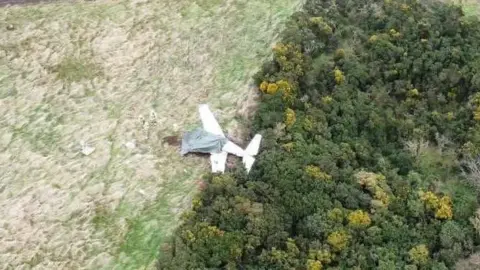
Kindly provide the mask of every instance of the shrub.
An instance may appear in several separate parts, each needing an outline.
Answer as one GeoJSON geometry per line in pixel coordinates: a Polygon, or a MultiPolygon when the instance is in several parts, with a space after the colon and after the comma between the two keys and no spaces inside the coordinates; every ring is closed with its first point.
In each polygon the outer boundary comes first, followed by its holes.
{"type": "Polygon", "coordinates": [[[307,270],[320,270],[322,269],[322,265],[320,261],[316,260],[307,260],[307,267],[306,265],[307,270]]]}
{"type": "Polygon", "coordinates": [[[267,87],[266,93],[271,94],[275,94],[279,88],[277,84],[275,83],[269,83],[267,87]]]}
{"type": "Polygon", "coordinates": [[[371,220],[367,213],[361,210],[358,210],[351,212],[348,216],[349,225],[353,227],[357,227],[362,228],[367,227],[371,224],[371,220]]]}
{"type": "Polygon", "coordinates": [[[294,123],[295,125],[296,120],[296,116],[295,111],[289,108],[287,108],[287,110],[285,112],[285,118],[284,122],[286,126],[287,127],[291,127],[294,123]]]}
{"type": "Polygon", "coordinates": [[[307,174],[315,179],[316,179],[324,181],[328,181],[332,179],[332,177],[326,173],[322,171],[319,167],[311,165],[305,167],[305,171],[307,174]]]}
{"type": "Polygon", "coordinates": [[[334,75],[336,84],[339,85],[343,84],[345,80],[345,77],[343,72],[337,68],[334,71],[334,75]]]}
{"type": "Polygon", "coordinates": [[[329,234],[327,239],[327,243],[330,244],[333,249],[333,250],[338,252],[341,251],[347,247],[350,236],[346,231],[342,230],[338,231],[336,231],[329,234]]]}
{"type": "Polygon", "coordinates": [[[335,51],[334,58],[337,62],[338,61],[344,58],[345,58],[345,50],[343,49],[338,49],[335,51]]]}
{"type": "Polygon", "coordinates": [[[429,252],[427,247],[423,244],[415,246],[416,247],[411,248],[409,252],[410,259],[414,264],[419,265],[423,265],[427,263],[429,259],[429,252]]]}

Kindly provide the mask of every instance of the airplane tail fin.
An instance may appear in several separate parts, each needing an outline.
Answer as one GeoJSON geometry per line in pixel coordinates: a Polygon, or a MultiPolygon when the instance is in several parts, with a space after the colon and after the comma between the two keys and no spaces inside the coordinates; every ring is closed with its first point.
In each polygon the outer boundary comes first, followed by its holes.
{"type": "Polygon", "coordinates": [[[223,146],[222,151],[228,153],[233,154],[237,156],[242,157],[242,161],[248,173],[250,171],[255,161],[254,155],[255,156],[258,154],[261,141],[262,137],[260,134],[256,134],[249,144],[246,148],[247,149],[242,149],[241,147],[230,141],[229,141],[223,146]]]}
{"type": "Polygon", "coordinates": [[[244,152],[246,153],[243,156],[242,161],[248,173],[251,169],[255,161],[254,155],[255,156],[258,154],[261,141],[262,137],[260,134],[256,134],[247,147],[244,152]]]}
{"type": "MultiPolygon", "coordinates": [[[[228,153],[233,154],[242,158],[243,163],[248,173],[252,167],[255,161],[254,156],[258,155],[260,144],[262,137],[260,134],[256,134],[247,147],[244,149],[229,140],[222,148],[222,151],[219,153],[211,153],[210,159],[212,168],[212,172],[217,172],[222,173],[225,171],[225,167],[228,153]]],[[[210,133],[224,137],[225,135],[215,117],[207,104],[200,104],[198,109],[199,111],[200,118],[202,122],[204,130],[210,133]]]]}

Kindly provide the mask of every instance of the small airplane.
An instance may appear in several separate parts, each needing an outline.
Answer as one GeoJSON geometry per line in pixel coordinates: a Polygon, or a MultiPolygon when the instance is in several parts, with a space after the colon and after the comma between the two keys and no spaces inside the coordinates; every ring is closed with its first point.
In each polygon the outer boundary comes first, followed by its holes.
{"type": "MultiPolygon", "coordinates": [[[[226,144],[222,147],[222,151],[218,153],[210,153],[211,168],[213,173],[222,173],[225,171],[225,167],[228,154],[233,154],[237,156],[242,157],[242,161],[248,173],[252,167],[255,161],[254,156],[258,155],[260,144],[262,137],[260,134],[256,134],[254,137],[245,149],[243,149],[239,146],[229,140],[227,140],[226,144]]],[[[212,113],[207,104],[201,104],[199,107],[199,113],[202,124],[204,130],[210,133],[226,138],[219,124],[212,113]]]]}

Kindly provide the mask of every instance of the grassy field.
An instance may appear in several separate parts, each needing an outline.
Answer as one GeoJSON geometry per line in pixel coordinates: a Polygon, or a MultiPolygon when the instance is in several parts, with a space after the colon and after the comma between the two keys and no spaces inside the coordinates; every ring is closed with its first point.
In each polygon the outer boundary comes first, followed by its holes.
{"type": "Polygon", "coordinates": [[[198,124],[197,104],[208,102],[231,137],[241,137],[242,118],[249,112],[254,96],[248,80],[270,51],[271,45],[284,21],[299,4],[299,0],[197,0],[141,1],[109,1],[62,3],[0,8],[0,166],[0,269],[143,269],[152,267],[162,242],[176,227],[179,213],[187,206],[202,174],[209,170],[207,159],[199,157],[180,158],[178,147],[166,143],[164,137],[179,136],[181,132],[198,124]],[[82,144],[96,149],[89,155],[82,154],[82,144]]]}
{"type": "Polygon", "coordinates": [[[480,1],[478,0],[454,0],[452,1],[456,4],[462,5],[465,15],[470,16],[479,16],[480,14],[480,1]]]}

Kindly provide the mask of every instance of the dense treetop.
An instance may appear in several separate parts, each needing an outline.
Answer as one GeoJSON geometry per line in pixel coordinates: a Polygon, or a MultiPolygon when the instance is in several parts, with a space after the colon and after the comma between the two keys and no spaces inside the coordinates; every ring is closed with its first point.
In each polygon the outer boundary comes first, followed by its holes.
{"type": "Polygon", "coordinates": [[[463,165],[464,161],[473,160],[480,154],[480,34],[479,20],[465,16],[459,7],[437,3],[433,5],[422,4],[418,1],[370,0],[307,0],[303,10],[293,16],[283,35],[283,40],[273,48],[273,57],[255,78],[262,95],[261,105],[253,122],[253,131],[262,133],[265,139],[254,169],[247,176],[241,169],[225,175],[208,176],[206,189],[194,200],[192,210],[185,213],[182,224],[169,245],[162,248],[159,269],[452,269],[457,260],[475,252],[480,243],[478,231],[479,225],[477,192],[465,179],[463,172],[472,173],[463,165]]]}

